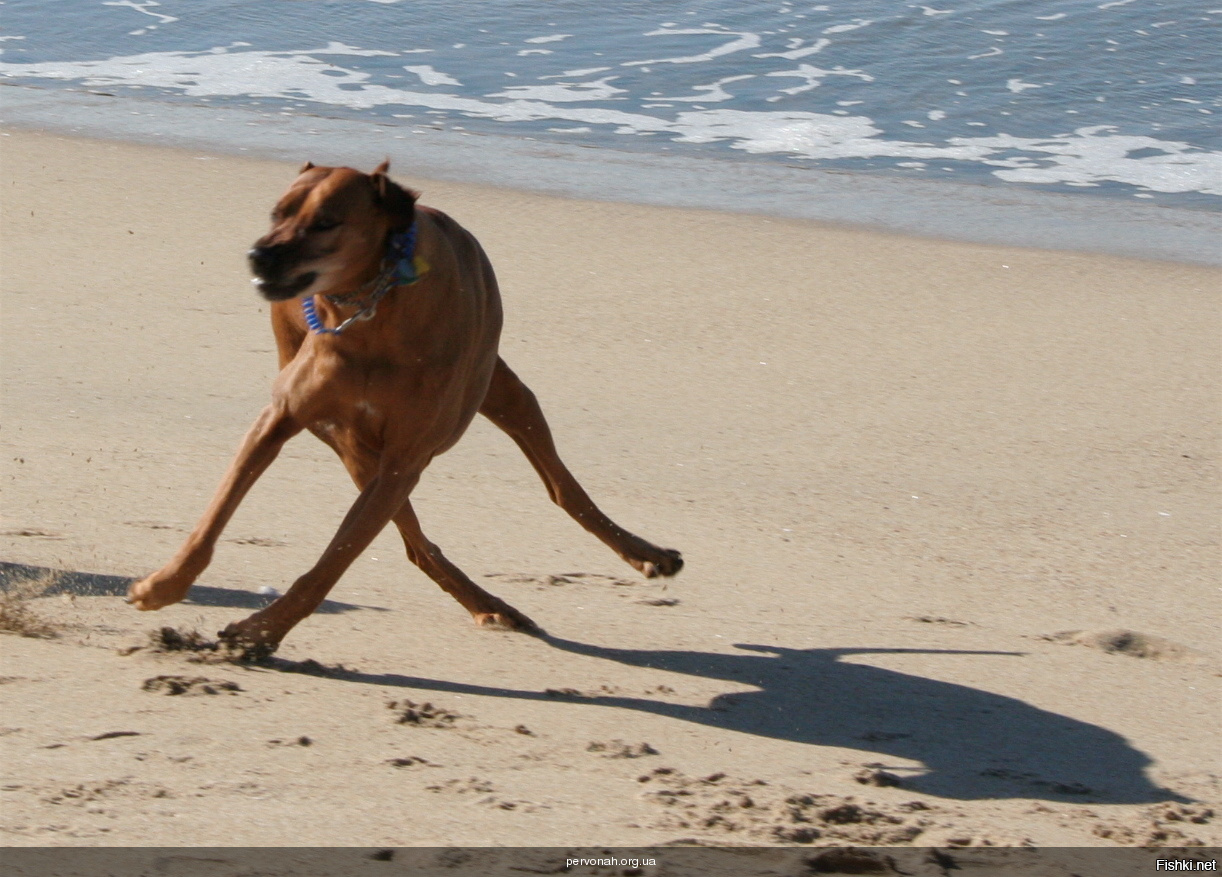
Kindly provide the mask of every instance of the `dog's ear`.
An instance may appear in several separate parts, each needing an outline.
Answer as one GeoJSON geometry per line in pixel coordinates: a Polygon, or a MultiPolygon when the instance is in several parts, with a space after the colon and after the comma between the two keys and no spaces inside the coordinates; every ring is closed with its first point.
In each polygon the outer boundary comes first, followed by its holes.
{"type": "Polygon", "coordinates": [[[419,192],[399,186],[386,175],[390,163],[386,160],[371,174],[370,178],[378,205],[391,217],[393,230],[402,230],[408,228],[414,220],[414,205],[419,196],[419,192]]]}
{"type": "Polygon", "coordinates": [[[299,174],[302,174],[314,168],[315,166],[311,161],[307,161],[299,170],[299,174]]]}

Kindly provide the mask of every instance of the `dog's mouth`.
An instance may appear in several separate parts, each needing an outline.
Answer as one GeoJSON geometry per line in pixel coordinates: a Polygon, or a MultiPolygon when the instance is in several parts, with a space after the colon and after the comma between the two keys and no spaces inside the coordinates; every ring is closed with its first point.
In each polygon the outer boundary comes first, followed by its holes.
{"type": "Polygon", "coordinates": [[[256,276],[252,281],[259,293],[266,299],[270,301],[284,301],[294,298],[311,286],[318,277],[318,273],[313,271],[300,274],[290,279],[284,280],[275,280],[256,276]]]}

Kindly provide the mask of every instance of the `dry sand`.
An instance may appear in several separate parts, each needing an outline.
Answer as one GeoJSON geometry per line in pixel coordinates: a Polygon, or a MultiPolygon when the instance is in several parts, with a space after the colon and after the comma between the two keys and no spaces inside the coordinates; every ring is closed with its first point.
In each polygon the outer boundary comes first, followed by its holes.
{"type": "Polygon", "coordinates": [[[256,846],[653,845],[687,838],[715,844],[1132,846],[1219,843],[1218,557],[1219,269],[937,241],[752,216],[576,201],[416,179],[402,162],[391,173],[473,230],[493,258],[507,303],[502,355],[539,394],[567,463],[613,519],[685,554],[687,569],[669,584],[642,580],[554,507],[514,444],[482,420],[425,474],[415,503],[427,534],[473,577],[538,620],[552,639],[483,631],[406,560],[396,534],[385,532],[267,666],[234,666],[195,652],[129,651],[162,625],[211,635],[310,566],[355,495],[338,461],[309,436],[294,441],[240,509],[192,600],[151,615],[134,612],[119,597],[128,579],[161,566],[203,509],[244,430],[264,403],[276,367],[264,304],[250,291],[243,256],[295,166],[14,131],[3,136],[3,529],[0,550],[11,583],[38,568],[75,571],[4,613],[31,612],[57,627],[55,637],[2,636],[0,839],[6,845],[256,846]]]}

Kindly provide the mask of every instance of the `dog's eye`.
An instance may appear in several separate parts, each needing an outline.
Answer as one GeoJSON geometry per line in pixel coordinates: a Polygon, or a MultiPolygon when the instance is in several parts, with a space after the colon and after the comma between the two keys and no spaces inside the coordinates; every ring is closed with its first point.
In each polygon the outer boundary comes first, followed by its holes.
{"type": "Polygon", "coordinates": [[[325,232],[338,227],[341,223],[338,221],[330,219],[319,219],[309,226],[308,230],[313,233],[325,232]]]}

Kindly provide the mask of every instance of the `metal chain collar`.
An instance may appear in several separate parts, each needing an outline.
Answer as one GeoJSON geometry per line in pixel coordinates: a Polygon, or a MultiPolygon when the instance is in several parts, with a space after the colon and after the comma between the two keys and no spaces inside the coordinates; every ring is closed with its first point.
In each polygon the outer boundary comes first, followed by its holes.
{"type": "Polygon", "coordinates": [[[377,305],[389,290],[397,286],[414,284],[428,269],[427,263],[415,257],[416,227],[414,222],[407,230],[391,235],[379,274],[351,295],[326,295],[326,299],[333,304],[344,307],[359,307],[358,312],[333,329],[325,327],[317,313],[313,295],[302,300],[302,308],[308,327],[316,334],[340,334],[354,322],[369,320],[376,315],[377,305]]]}

